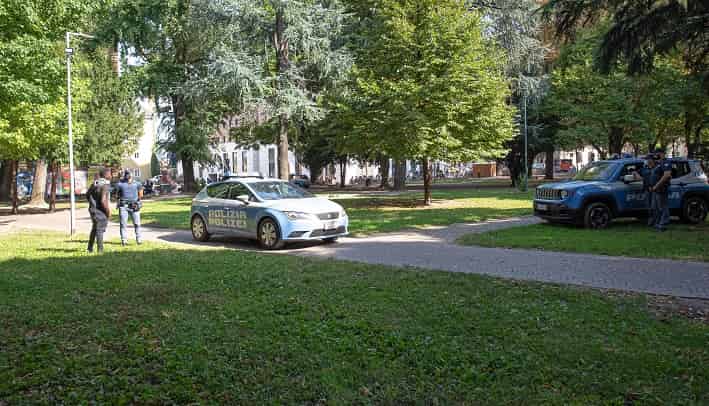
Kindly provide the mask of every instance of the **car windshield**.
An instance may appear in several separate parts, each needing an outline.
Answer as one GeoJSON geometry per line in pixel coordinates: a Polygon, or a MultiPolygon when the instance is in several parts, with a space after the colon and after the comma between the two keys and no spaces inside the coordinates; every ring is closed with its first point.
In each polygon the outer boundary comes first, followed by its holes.
{"type": "Polygon", "coordinates": [[[597,162],[591,164],[587,166],[578,173],[574,178],[574,180],[587,181],[604,180],[610,177],[612,173],[616,166],[616,163],[606,162],[597,162]]]}
{"type": "Polygon", "coordinates": [[[260,199],[265,200],[298,199],[313,197],[313,195],[293,185],[286,182],[275,182],[260,182],[250,183],[249,185],[254,192],[260,199]]]}

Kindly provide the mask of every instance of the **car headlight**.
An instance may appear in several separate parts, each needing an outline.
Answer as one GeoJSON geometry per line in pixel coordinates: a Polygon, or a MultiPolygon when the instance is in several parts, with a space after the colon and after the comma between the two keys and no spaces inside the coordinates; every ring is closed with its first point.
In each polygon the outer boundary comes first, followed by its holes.
{"type": "Polygon", "coordinates": [[[562,190],[560,194],[561,199],[563,200],[573,195],[573,190],[569,191],[570,190],[562,190]]]}
{"type": "Polygon", "coordinates": [[[292,221],[299,220],[317,220],[317,217],[312,214],[302,212],[289,211],[284,213],[288,218],[288,219],[292,221]]]}

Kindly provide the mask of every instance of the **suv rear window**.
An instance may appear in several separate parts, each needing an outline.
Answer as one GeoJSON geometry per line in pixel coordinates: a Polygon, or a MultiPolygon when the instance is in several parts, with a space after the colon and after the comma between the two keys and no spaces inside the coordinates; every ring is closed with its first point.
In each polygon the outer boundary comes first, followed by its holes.
{"type": "Polygon", "coordinates": [[[690,167],[688,162],[684,161],[676,161],[671,163],[672,169],[672,178],[677,178],[682,177],[687,175],[691,173],[690,167]]]}

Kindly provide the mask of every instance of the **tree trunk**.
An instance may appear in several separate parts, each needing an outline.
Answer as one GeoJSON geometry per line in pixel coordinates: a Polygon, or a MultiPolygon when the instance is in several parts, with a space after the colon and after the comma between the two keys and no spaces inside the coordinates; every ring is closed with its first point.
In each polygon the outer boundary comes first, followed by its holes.
{"type": "Polygon", "coordinates": [[[295,175],[300,176],[302,175],[301,160],[299,156],[299,154],[294,153],[294,163],[295,169],[294,167],[295,175]]]}
{"type": "Polygon", "coordinates": [[[398,191],[403,191],[406,187],[406,160],[395,160],[394,177],[394,189],[398,191]]]}
{"type": "Polygon", "coordinates": [[[58,179],[59,171],[59,165],[57,161],[53,161],[50,166],[52,175],[50,190],[50,194],[49,211],[54,212],[56,208],[56,191],[58,179]]]}
{"type": "MultiPolygon", "coordinates": [[[[285,74],[289,68],[290,64],[289,57],[289,47],[287,38],[285,36],[286,25],[283,6],[278,6],[276,13],[276,24],[274,36],[274,45],[276,50],[277,70],[278,75],[285,74]]],[[[288,180],[290,172],[288,157],[289,144],[288,139],[288,116],[284,113],[280,116],[278,144],[279,164],[279,177],[283,180],[288,180]]],[[[280,92],[280,86],[278,83],[277,86],[280,92]]]]}
{"type": "Polygon", "coordinates": [[[278,164],[279,178],[287,181],[289,178],[290,172],[288,156],[289,149],[288,134],[288,117],[283,113],[280,117],[278,151],[278,164]]]}
{"type": "Polygon", "coordinates": [[[624,145],[624,138],[623,129],[619,127],[612,127],[610,131],[609,138],[609,152],[611,155],[615,154],[622,155],[622,149],[624,145]]]}
{"type": "Polygon", "coordinates": [[[0,201],[11,201],[11,190],[12,168],[12,160],[2,160],[2,168],[0,174],[0,201]]]}
{"type": "MultiPolygon", "coordinates": [[[[194,175],[194,161],[191,157],[181,156],[178,157],[182,163],[183,171],[183,191],[188,193],[197,191],[197,187],[194,175]]],[[[182,124],[186,118],[186,109],[185,102],[182,96],[173,96],[172,101],[174,113],[174,125],[175,137],[178,138],[182,137],[182,124]]]]}
{"type": "Polygon", "coordinates": [[[17,183],[18,161],[13,160],[11,166],[11,179],[13,180],[11,183],[12,208],[11,213],[14,214],[18,214],[18,192],[17,183]]]}
{"type": "Polygon", "coordinates": [[[380,158],[379,162],[381,179],[380,188],[384,188],[388,187],[389,180],[390,162],[389,158],[386,156],[380,158]]]}
{"type": "Polygon", "coordinates": [[[689,111],[685,111],[684,118],[684,130],[685,144],[687,148],[687,152],[688,158],[694,157],[696,153],[695,146],[692,139],[692,126],[691,115],[689,111]]]}
{"type": "Polygon", "coordinates": [[[36,163],[34,172],[31,196],[28,206],[38,207],[42,207],[46,206],[45,198],[47,178],[47,171],[48,169],[46,160],[38,160],[36,163]]]}
{"type": "Polygon", "coordinates": [[[345,188],[346,184],[346,176],[347,158],[342,158],[339,163],[340,167],[340,186],[341,188],[345,188]]]}
{"type": "Polygon", "coordinates": [[[432,203],[431,191],[432,177],[431,168],[431,164],[428,158],[422,159],[422,163],[424,186],[424,206],[430,206],[432,203]]]}
{"type": "Polygon", "coordinates": [[[545,179],[552,180],[554,179],[554,149],[552,145],[545,153],[545,179]]]}

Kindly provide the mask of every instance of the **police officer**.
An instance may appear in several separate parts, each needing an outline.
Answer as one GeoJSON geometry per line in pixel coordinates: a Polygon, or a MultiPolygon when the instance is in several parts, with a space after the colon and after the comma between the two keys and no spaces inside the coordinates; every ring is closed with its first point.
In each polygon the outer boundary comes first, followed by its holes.
{"type": "Polygon", "coordinates": [[[89,211],[92,222],[92,228],[90,234],[88,246],[88,252],[93,252],[95,242],[97,247],[97,252],[102,253],[104,249],[103,242],[104,235],[111,213],[109,201],[109,188],[110,182],[108,179],[110,176],[110,170],[106,168],[101,168],[98,173],[98,179],[96,179],[87,192],[87,199],[89,203],[89,211]]]}
{"type": "Polygon", "coordinates": [[[143,190],[141,185],[132,181],[132,176],[130,171],[126,170],[122,179],[116,186],[118,193],[118,204],[120,223],[120,229],[121,245],[127,246],[127,227],[128,217],[131,217],[134,226],[137,245],[142,243],[141,236],[140,214],[141,202],[143,195],[143,190]]]}
{"type": "Polygon", "coordinates": [[[638,171],[633,173],[635,180],[642,180],[643,184],[643,191],[646,196],[646,204],[648,208],[648,226],[653,227],[657,219],[654,199],[653,194],[650,189],[656,182],[655,176],[656,162],[657,157],[653,154],[649,154],[645,157],[646,161],[645,166],[638,171]]]}
{"type": "Polygon", "coordinates": [[[649,189],[653,194],[655,204],[656,214],[655,228],[659,231],[666,231],[667,226],[670,222],[669,207],[669,189],[672,176],[671,167],[671,163],[666,159],[665,150],[659,147],[655,152],[659,160],[655,169],[654,176],[655,181],[653,186],[649,189]]]}

